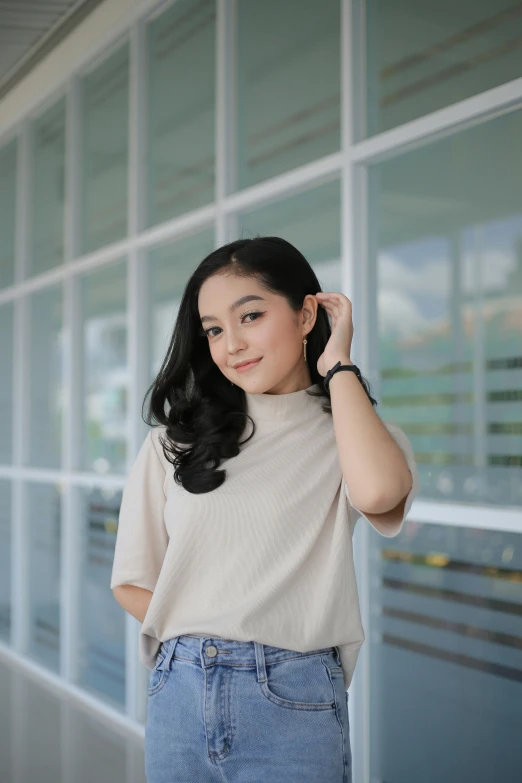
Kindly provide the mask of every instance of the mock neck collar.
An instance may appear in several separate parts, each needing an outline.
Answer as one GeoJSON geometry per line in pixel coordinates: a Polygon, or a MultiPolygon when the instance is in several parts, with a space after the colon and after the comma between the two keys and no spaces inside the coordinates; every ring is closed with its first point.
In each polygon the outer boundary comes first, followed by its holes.
{"type": "Polygon", "coordinates": [[[247,413],[251,415],[254,420],[294,420],[301,419],[307,415],[311,415],[319,409],[325,400],[322,396],[318,397],[310,396],[307,391],[320,391],[320,385],[316,383],[304,389],[293,392],[282,394],[258,393],[259,394],[245,392],[247,407],[247,413]]]}

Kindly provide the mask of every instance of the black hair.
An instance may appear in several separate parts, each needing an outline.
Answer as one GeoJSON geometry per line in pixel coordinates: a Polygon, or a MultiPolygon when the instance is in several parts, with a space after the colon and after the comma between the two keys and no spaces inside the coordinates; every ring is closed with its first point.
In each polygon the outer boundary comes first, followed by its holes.
{"type": "MultiPolygon", "coordinates": [[[[247,412],[245,392],[224,376],[212,359],[207,339],[202,329],[198,308],[198,298],[201,286],[211,275],[224,272],[255,279],[266,290],[285,297],[290,307],[297,313],[302,307],[305,295],[321,292],[320,284],[309,262],[291,243],[277,236],[258,236],[234,241],[216,249],[200,262],[185,286],[167,353],[157,376],[145,394],[144,403],[151,391],[146,423],[155,427],[153,419],[166,427],[166,441],[161,441],[166,459],[173,464],[175,481],[191,493],[206,493],[220,486],[226,480],[226,471],[218,468],[222,460],[237,456],[242,444],[248,441],[255,433],[255,424],[247,412]],[[241,444],[239,440],[248,420],[252,421],[253,431],[241,444]],[[170,408],[165,412],[165,402],[170,408]]],[[[330,337],[331,329],[326,310],[319,305],[314,326],[307,335],[307,358],[312,384],[319,384],[319,391],[307,391],[308,395],[324,397],[322,410],[331,414],[330,395],[317,368],[317,362],[330,337]]],[[[377,401],[371,396],[368,382],[362,377],[362,384],[372,404],[377,406],[377,401]]]]}

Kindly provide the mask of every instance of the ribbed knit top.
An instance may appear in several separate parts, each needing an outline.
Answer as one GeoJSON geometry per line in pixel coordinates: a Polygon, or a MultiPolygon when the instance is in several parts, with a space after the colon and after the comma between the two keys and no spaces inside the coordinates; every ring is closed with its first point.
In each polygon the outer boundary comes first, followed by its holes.
{"type": "MultiPolygon", "coordinates": [[[[352,536],[360,511],[352,507],[339,462],[332,415],[321,410],[324,397],[311,397],[305,389],[286,394],[246,394],[247,409],[257,425],[254,436],[241,447],[238,455],[220,463],[228,475],[222,485],[209,493],[192,494],[174,482],[172,465],[165,458],[159,438],[165,436],[164,426],[152,428],[145,438],[129,474],[123,492],[110,586],[133,584],[154,592],[140,631],[139,656],[146,667],[153,670],[160,642],[187,633],[268,644],[302,652],[338,645],[347,689],[351,681],[359,649],[364,640],[353,561],[352,536]]],[[[392,423],[383,422],[404,452],[414,480],[404,510],[404,520],[419,489],[419,479],[411,444],[401,429],[392,423]]],[[[378,530],[383,535],[397,535],[403,520],[392,529],[378,530]]],[[[248,421],[241,441],[253,430],[248,421]]],[[[308,389],[318,391],[318,383],[308,389]]]]}

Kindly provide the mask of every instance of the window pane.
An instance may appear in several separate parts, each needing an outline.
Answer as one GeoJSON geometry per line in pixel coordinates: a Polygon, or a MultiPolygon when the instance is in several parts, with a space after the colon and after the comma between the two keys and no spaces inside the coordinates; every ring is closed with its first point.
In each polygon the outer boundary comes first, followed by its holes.
{"type": "Polygon", "coordinates": [[[151,325],[149,350],[150,364],[149,368],[150,382],[155,378],[166,355],[182,294],[188,279],[198,265],[215,247],[213,228],[192,236],[154,248],[148,253],[148,265],[150,284],[149,321],[151,325]]]}
{"type": "Polygon", "coordinates": [[[29,430],[31,434],[28,445],[28,462],[32,467],[51,468],[59,468],[61,463],[61,448],[64,389],[63,382],[63,354],[62,287],[51,287],[34,294],[29,299],[30,325],[30,339],[28,369],[29,379],[29,430]]]}
{"type": "Polygon", "coordinates": [[[122,491],[113,489],[79,489],[82,526],[80,540],[81,566],[80,582],[82,586],[79,611],[79,682],[81,686],[121,708],[125,702],[125,612],[115,600],[109,587],[122,491]]]}
{"type": "Polygon", "coordinates": [[[374,578],[370,582],[371,619],[370,646],[371,684],[370,697],[371,779],[409,783],[465,780],[477,783],[517,779],[522,759],[522,535],[407,521],[403,532],[396,540],[384,539],[372,530],[370,537],[370,561],[374,578]]]}
{"type": "Polygon", "coordinates": [[[279,236],[293,244],[305,257],[313,267],[323,291],[339,291],[341,284],[341,253],[340,246],[341,236],[340,213],[340,185],[338,181],[334,181],[297,195],[275,202],[263,207],[241,213],[238,217],[239,237],[252,238],[257,234],[279,236]]]}
{"type": "Polygon", "coordinates": [[[26,485],[27,511],[27,521],[29,532],[29,558],[28,569],[30,606],[28,655],[54,671],[60,672],[60,587],[61,557],[60,553],[61,527],[61,488],[56,485],[39,483],[26,485]]]}
{"type": "Polygon", "coordinates": [[[65,156],[65,100],[63,99],[46,111],[34,124],[33,151],[32,233],[31,252],[29,260],[29,274],[41,273],[63,262],[64,242],[64,178],[65,156]]]}
{"type": "Polygon", "coordinates": [[[11,504],[12,494],[10,481],[6,479],[0,479],[0,639],[9,645],[11,641],[11,542],[11,515],[12,511],[11,504]]]}
{"type": "Polygon", "coordinates": [[[16,199],[17,195],[16,178],[17,150],[16,141],[14,140],[0,150],[0,284],[0,289],[14,284],[15,274],[16,199]]]}
{"type": "Polygon", "coordinates": [[[86,253],[123,238],[127,232],[128,122],[129,78],[129,57],[128,46],[126,44],[83,79],[82,131],[83,141],[83,210],[81,252],[86,253]]]}
{"type": "Polygon", "coordinates": [[[367,135],[373,135],[464,99],[522,75],[522,6],[512,0],[497,0],[493,3],[460,0],[458,7],[450,0],[435,3],[430,0],[404,0],[398,4],[382,0],[367,0],[367,135]]]}
{"type": "Polygon", "coordinates": [[[14,308],[12,303],[8,302],[0,306],[0,366],[2,370],[0,374],[0,463],[11,464],[13,457],[13,433],[12,422],[13,400],[13,348],[14,308]]]}
{"type": "Polygon", "coordinates": [[[522,133],[522,113],[517,111],[370,168],[370,242],[372,262],[377,265],[379,325],[378,351],[381,382],[383,417],[396,421],[410,438],[416,452],[425,497],[471,503],[522,506],[522,392],[522,166],[518,152],[522,133]]]}
{"type": "Polygon", "coordinates": [[[129,382],[127,361],[126,266],[125,261],[118,261],[88,275],[81,280],[82,302],[84,324],[83,328],[84,416],[81,464],[84,469],[104,474],[110,471],[124,473],[126,467],[127,401],[129,382]]]}
{"type": "Polygon", "coordinates": [[[287,0],[283,3],[273,0],[260,3],[255,0],[242,0],[238,5],[238,99],[239,103],[238,130],[238,188],[246,187],[340,149],[340,0],[287,0]]]}
{"type": "Polygon", "coordinates": [[[215,95],[215,0],[178,0],[173,6],[148,25],[148,94],[149,98],[148,117],[148,226],[155,224],[212,202],[214,198],[215,95]]]}

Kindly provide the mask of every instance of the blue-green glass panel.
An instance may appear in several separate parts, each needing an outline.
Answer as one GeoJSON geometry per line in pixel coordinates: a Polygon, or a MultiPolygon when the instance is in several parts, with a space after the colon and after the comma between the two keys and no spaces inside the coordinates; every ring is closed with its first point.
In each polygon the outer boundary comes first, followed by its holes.
{"type": "Polygon", "coordinates": [[[35,121],[33,129],[32,213],[31,240],[31,250],[29,260],[29,274],[40,274],[62,263],[64,259],[64,198],[65,176],[65,99],[61,99],[35,121]]]}
{"type": "Polygon", "coordinates": [[[214,200],[215,158],[216,0],[178,0],[162,14],[150,22],[147,29],[148,73],[148,112],[147,225],[153,225],[210,203],[214,200]]]}
{"type": "Polygon", "coordinates": [[[82,157],[81,240],[80,253],[87,253],[125,237],[127,232],[128,176],[129,47],[127,43],[105,60],[84,78],[82,85],[82,121],[81,125],[82,157]]]}
{"type": "Polygon", "coordinates": [[[242,0],[238,3],[237,64],[238,123],[237,130],[237,187],[241,189],[255,184],[340,149],[340,87],[341,3],[337,0],[266,0],[260,3],[255,0],[242,0]]]}

